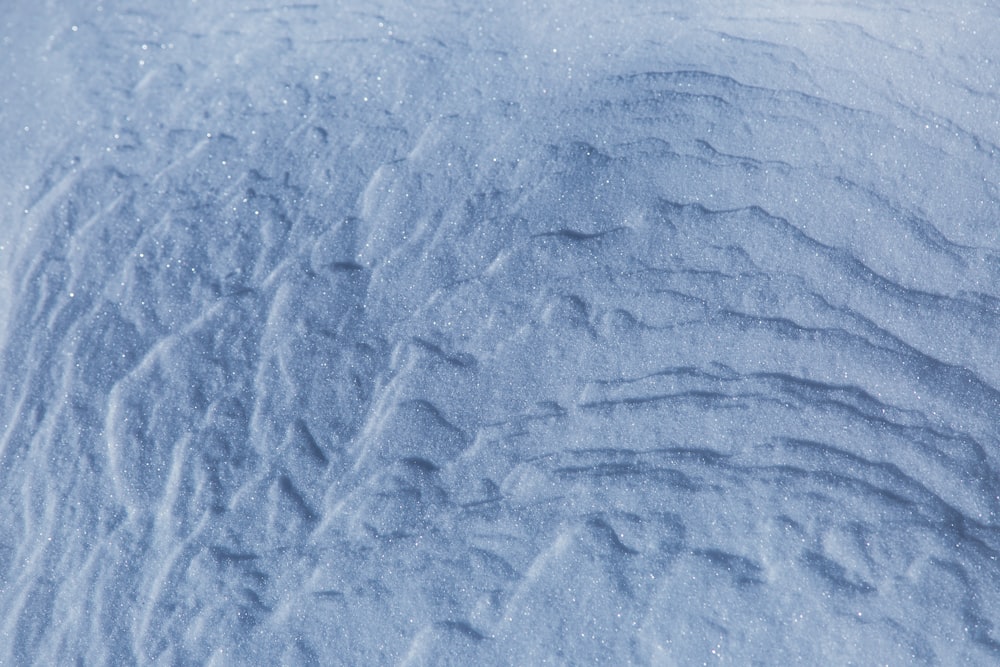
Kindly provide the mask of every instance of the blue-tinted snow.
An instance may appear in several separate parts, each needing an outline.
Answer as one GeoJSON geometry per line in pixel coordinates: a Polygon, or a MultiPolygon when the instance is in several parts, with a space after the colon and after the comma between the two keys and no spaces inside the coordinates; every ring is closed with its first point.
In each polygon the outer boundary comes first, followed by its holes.
{"type": "Polygon", "coordinates": [[[1000,193],[1000,11],[988,3],[654,3],[390,3],[15,3],[0,28],[0,355],[0,664],[83,664],[995,664],[1000,658],[1000,193]]]}

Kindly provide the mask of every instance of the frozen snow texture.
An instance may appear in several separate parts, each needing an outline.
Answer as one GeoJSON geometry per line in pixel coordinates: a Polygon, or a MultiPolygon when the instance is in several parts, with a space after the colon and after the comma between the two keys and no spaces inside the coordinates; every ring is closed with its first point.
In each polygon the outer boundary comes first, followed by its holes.
{"type": "Polygon", "coordinates": [[[721,3],[555,2],[487,8],[476,2],[271,4],[182,2],[16,3],[0,30],[0,356],[0,663],[5,664],[757,664],[995,664],[1000,658],[1000,214],[999,10],[986,3],[721,3]]]}

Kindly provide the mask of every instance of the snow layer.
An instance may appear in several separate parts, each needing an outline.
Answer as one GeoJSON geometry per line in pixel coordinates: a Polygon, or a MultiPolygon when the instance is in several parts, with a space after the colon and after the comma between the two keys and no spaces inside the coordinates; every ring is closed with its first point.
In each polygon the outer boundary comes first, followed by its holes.
{"type": "Polygon", "coordinates": [[[1000,10],[988,3],[663,2],[429,2],[284,4],[209,1],[16,3],[2,18],[0,75],[0,664],[141,664],[995,664],[1000,658],[1000,156],[1000,10]]]}

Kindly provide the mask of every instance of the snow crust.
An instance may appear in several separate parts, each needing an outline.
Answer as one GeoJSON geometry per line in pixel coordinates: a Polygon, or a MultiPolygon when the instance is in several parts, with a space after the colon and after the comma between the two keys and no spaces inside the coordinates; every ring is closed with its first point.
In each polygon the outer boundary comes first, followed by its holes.
{"type": "Polygon", "coordinates": [[[0,22],[0,665],[168,665],[995,664],[1000,658],[1000,156],[1000,11],[988,3],[622,2],[487,3],[446,1],[291,4],[210,1],[30,3],[19,0],[0,22]]]}

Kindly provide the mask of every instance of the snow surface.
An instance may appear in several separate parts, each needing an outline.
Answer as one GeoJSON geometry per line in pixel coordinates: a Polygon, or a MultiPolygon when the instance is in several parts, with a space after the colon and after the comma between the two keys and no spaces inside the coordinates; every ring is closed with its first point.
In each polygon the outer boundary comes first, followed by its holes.
{"type": "Polygon", "coordinates": [[[1000,13],[994,2],[568,2],[347,2],[283,5],[252,1],[12,2],[0,25],[0,664],[77,665],[996,664],[1000,658],[1000,13]]]}

